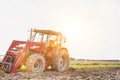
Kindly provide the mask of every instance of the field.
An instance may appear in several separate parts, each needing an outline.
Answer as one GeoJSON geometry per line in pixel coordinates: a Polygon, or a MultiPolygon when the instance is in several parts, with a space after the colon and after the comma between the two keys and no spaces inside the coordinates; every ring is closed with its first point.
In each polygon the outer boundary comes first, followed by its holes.
{"type": "Polygon", "coordinates": [[[110,61],[71,61],[70,63],[70,67],[72,67],[76,69],[83,68],[104,68],[107,67],[105,68],[112,67],[120,67],[120,62],[110,61]]]}
{"type": "Polygon", "coordinates": [[[25,72],[18,72],[10,74],[4,73],[1,71],[2,74],[0,76],[0,80],[120,80],[120,62],[116,62],[104,61],[71,61],[70,64],[70,66],[68,70],[62,72],[50,71],[45,71],[41,73],[37,73],[25,72]]]}

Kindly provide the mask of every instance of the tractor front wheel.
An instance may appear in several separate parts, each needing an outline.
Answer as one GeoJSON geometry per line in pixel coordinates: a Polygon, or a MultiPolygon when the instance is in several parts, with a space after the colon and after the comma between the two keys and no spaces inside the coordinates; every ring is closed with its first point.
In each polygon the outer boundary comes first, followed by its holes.
{"type": "Polygon", "coordinates": [[[43,72],[45,69],[45,59],[44,58],[41,54],[35,53],[30,56],[29,57],[27,60],[26,64],[26,68],[28,71],[35,72],[43,72]]]}

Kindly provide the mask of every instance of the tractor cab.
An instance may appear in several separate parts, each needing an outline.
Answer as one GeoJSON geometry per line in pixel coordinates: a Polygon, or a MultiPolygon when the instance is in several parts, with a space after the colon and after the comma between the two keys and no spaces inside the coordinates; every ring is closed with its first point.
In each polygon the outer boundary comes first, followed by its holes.
{"type": "Polygon", "coordinates": [[[51,46],[51,48],[54,47],[61,48],[66,41],[66,38],[59,32],[54,31],[50,30],[43,30],[35,29],[31,29],[30,34],[28,41],[37,42],[46,44],[45,45],[45,46],[50,48],[51,46]]]}

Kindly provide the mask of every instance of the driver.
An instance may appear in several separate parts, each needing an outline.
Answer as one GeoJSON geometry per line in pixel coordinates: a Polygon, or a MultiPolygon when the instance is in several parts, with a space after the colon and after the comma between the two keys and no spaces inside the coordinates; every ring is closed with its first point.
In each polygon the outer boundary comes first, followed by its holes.
{"type": "Polygon", "coordinates": [[[54,40],[50,40],[49,43],[49,47],[54,48],[55,46],[55,41],[54,40]]]}

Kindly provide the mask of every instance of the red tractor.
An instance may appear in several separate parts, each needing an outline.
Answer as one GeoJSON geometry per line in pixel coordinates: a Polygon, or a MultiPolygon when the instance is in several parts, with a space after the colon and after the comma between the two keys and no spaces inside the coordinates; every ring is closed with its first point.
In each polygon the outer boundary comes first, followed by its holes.
{"type": "Polygon", "coordinates": [[[30,37],[29,37],[28,41],[23,41],[13,40],[13,41],[8,50],[6,53],[5,57],[3,59],[1,63],[0,61],[0,68],[6,72],[10,73],[15,72],[16,72],[17,69],[21,69],[19,68],[23,65],[25,66],[27,71],[36,72],[42,72],[50,67],[51,67],[51,69],[58,71],[63,71],[67,69],[69,65],[69,56],[67,48],[66,49],[63,45],[66,41],[65,37],[59,32],[54,31],[50,30],[43,30],[35,29],[31,29],[30,33],[30,37]]]}

